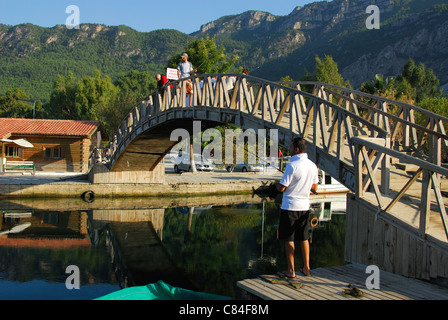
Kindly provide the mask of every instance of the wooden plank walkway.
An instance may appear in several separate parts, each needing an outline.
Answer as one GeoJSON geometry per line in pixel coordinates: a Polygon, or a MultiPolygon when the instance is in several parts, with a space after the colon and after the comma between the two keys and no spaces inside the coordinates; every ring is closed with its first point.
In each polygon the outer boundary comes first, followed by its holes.
{"type": "Polygon", "coordinates": [[[361,264],[351,264],[342,266],[319,268],[312,270],[312,277],[306,277],[298,273],[295,280],[300,282],[304,285],[298,289],[287,285],[271,283],[260,278],[252,279],[247,279],[237,282],[237,286],[255,296],[264,300],[448,300],[448,289],[440,286],[419,280],[408,278],[384,271],[380,269],[380,289],[368,290],[365,285],[366,279],[370,274],[366,274],[366,266],[361,264]],[[362,291],[362,297],[356,297],[342,293],[348,288],[349,283],[362,291]]]}

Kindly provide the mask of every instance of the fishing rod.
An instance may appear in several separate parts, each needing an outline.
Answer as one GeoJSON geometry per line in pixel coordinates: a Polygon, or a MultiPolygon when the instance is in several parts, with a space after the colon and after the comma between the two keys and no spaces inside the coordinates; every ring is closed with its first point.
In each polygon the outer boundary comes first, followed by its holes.
{"type": "Polygon", "coordinates": [[[257,160],[262,162],[267,165],[272,167],[278,171],[282,173],[284,173],[284,171],[283,171],[270,163],[270,162],[264,160],[260,158],[257,154],[250,151],[246,148],[243,148],[245,152],[246,151],[249,154],[254,155],[257,160]]]}
{"type": "Polygon", "coordinates": [[[197,74],[197,70],[198,71],[201,66],[202,68],[202,66],[208,59],[207,57],[207,60],[203,61],[198,67],[193,70],[195,74],[196,72],[197,74]]]}
{"type": "Polygon", "coordinates": [[[210,60],[211,55],[208,55],[204,61],[197,67],[193,70],[195,74],[196,72],[197,74],[197,72],[199,69],[200,68],[204,65],[204,63],[210,60]]]}
{"type": "Polygon", "coordinates": [[[261,67],[261,65],[252,70],[249,72],[251,73],[255,71],[261,67]]]}

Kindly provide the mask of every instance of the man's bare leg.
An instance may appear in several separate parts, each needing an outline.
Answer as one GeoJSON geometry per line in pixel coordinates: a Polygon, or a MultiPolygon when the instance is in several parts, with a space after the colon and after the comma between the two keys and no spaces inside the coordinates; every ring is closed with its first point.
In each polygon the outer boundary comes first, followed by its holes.
{"type": "Polygon", "coordinates": [[[307,240],[301,242],[301,247],[302,257],[304,265],[302,271],[306,276],[310,275],[310,264],[309,266],[310,252],[309,241],[307,240]]]}
{"type": "Polygon", "coordinates": [[[287,264],[288,268],[286,272],[283,272],[289,277],[295,277],[294,255],[295,253],[295,245],[293,241],[285,241],[285,247],[287,264]]]}

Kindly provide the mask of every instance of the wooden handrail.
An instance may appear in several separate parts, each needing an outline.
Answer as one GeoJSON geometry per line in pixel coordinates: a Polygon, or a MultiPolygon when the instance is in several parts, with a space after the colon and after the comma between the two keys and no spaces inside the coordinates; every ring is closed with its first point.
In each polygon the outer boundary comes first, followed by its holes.
{"type": "Polygon", "coordinates": [[[422,175],[421,190],[420,212],[419,233],[423,237],[427,234],[428,230],[429,217],[431,209],[430,200],[430,189],[434,190],[434,193],[447,240],[448,240],[448,220],[447,211],[445,207],[440,188],[440,176],[444,176],[448,177],[448,169],[436,165],[430,162],[404,154],[368,140],[356,137],[351,140],[355,145],[356,155],[355,160],[356,198],[362,198],[364,195],[363,162],[367,170],[367,175],[373,185],[373,191],[378,202],[379,209],[388,213],[392,208],[403,196],[416,181],[422,175]],[[400,160],[401,162],[415,165],[419,167],[416,173],[407,181],[403,187],[387,205],[385,200],[381,193],[375,180],[374,170],[372,170],[371,161],[367,155],[367,148],[400,160]]]}

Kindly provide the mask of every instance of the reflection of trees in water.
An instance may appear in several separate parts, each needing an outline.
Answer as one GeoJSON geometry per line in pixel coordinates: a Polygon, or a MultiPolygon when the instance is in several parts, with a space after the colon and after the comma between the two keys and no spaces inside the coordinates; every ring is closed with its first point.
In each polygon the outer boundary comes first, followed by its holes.
{"type": "Polygon", "coordinates": [[[319,267],[345,265],[344,257],[346,216],[344,215],[333,215],[331,221],[331,222],[321,224],[320,227],[315,229],[313,233],[313,241],[311,245],[311,250],[310,262],[313,268],[319,267]]]}
{"type": "Polygon", "coordinates": [[[65,272],[67,266],[73,264],[77,265],[80,270],[81,284],[106,283],[116,283],[114,274],[111,270],[109,260],[106,251],[102,248],[89,247],[81,248],[57,249],[14,247],[0,247],[0,278],[2,278],[2,273],[8,275],[6,280],[13,281],[25,282],[37,279],[44,279],[50,282],[65,282],[68,276],[65,272]]]}
{"type": "MultiPolygon", "coordinates": [[[[187,232],[188,226],[189,214],[182,214],[173,209],[166,209],[163,233],[163,242],[178,267],[185,271],[201,291],[234,297],[236,281],[262,274],[272,274],[286,267],[285,257],[283,244],[277,238],[277,231],[279,215],[279,205],[273,202],[266,202],[263,215],[263,205],[214,207],[191,216],[191,232],[187,232]]],[[[313,241],[311,247],[311,264],[313,268],[332,265],[344,265],[345,215],[335,215],[331,222],[320,223],[313,233],[313,241]]],[[[301,264],[300,252],[296,253],[297,265],[301,264]]]]}
{"type": "Polygon", "coordinates": [[[245,246],[240,243],[255,225],[259,223],[259,211],[255,206],[255,211],[251,208],[244,208],[249,209],[249,213],[243,214],[244,210],[233,207],[219,207],[204,211],[199,214],[193,215],[192,220],[191,232],[187,232],[188,216],[181,214],[172,209],[167,209],[165,214],[164,228],[163,232],[164,236],[163,243],[179,267],[185,271],[203,292],[216,293],[233,297],[234,293],[235,279],[241,279],[245,277],[245,267],[240,255],[245,246]]]}
{"type": "MultiPolygon", "coordinates": [[[[319,223],[318,227],[311,228],[312,234],[312,240],[310,246],[311,253],[310,258],[311,267],[313,268],[345,264],[344,259],[345,227],[345,215],[333,215],[331,221],[319,223]]],[[[277,232],[280,210],[277,204],[270,203],[266,203],[264,231],[264,243],[263,247],[264,251],[264,256],[269,257],[273,257],[269,260],[275,260],[277,264],[277,270],[286,268],[286,263],[283,243],[277,239],[277,232]]],[[[301,267],[302,261],[300,251],[296,252],[296,265],[301,267]]],[[[257,232],[257,242],[261,245],[261,224],[257,232]]],[[[266,271],[273,269],[268,264],[266,271]]]]}

